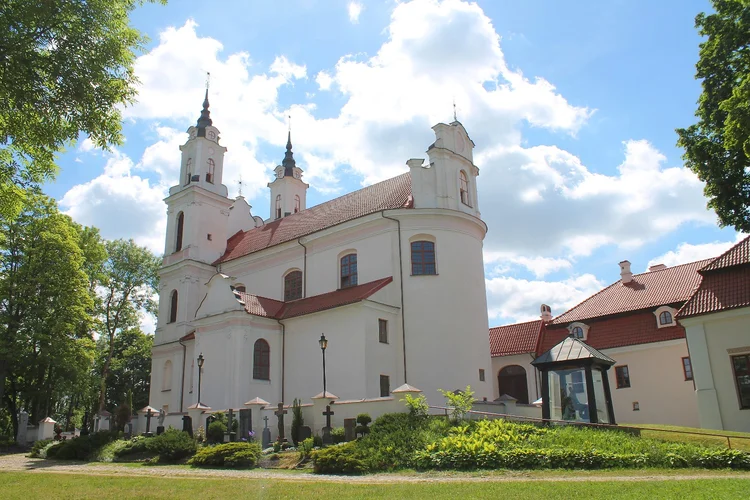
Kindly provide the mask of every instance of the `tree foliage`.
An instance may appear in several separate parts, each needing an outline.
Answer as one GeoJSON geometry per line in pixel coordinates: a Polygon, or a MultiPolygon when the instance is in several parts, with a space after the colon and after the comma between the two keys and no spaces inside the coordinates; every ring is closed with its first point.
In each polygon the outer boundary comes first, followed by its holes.
{"type": "Polygon", "coordinates": [[[86,133],[97,147],[121,143],[121,106],[133,102],[136,93],[134,69],[135,51],[142,48],[145,38],[129,24],[129,13],[144,0],[4,0],[0,9],[0,218],[11,218],[19,212],[28,186],[53,178],[56,171],[55,155],[78,138],[80,132],[86,133]]]}
{"type": "Polygon", "coordinates": [[[697,123],[685,129],[678,129],[679,139],[677,144],[685,149],[684,157],[686,164],[706,184],[705,193],[709,200],[708,206],[715,210],[722,225],[730,225],[741,231],[750,231],[750,0],[711,0],[715,13],[709,14],[701,13],[696,18],[696,27],[706,39],[700,46],[700,56],[697,65],[697,78],[701,79],[703,90],[698,102],[697,123]]]}

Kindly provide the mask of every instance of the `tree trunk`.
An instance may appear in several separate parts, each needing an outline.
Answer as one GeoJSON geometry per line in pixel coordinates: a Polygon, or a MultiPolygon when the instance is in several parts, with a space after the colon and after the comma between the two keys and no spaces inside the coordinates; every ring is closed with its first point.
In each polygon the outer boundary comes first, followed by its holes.
{"type": "Polygon", "coordinates": [[[109,335],[109,349],[106,361],[105,362],[102,374],[102,378],[100,387],[100,391],[98,409],[99,412],[102,412],[105,408],[106,381],[110,371],[111,361],[113,357],[114,351],[114,332],[109,335]]]}

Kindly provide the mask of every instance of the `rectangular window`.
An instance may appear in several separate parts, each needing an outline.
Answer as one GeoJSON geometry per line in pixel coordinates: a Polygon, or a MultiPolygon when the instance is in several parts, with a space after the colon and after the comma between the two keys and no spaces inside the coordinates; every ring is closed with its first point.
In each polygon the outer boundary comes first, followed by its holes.
{"type": "Polygon", "coordinates": [[[690,381],[693,380],[693,375],[692,370],[691,361],[689,357],[683,357],[682,360],[683,370],[685,378],[686,381],[690,381]]]}
{"type": "Polygon", "coordinates": [[[485,380],[485,370],[483,369],[479,369],[479,380],[480,382],[484,382],[485,380]]]}
{"type": "Polygon", "coordinates": [[[739,401],[741,409],[750,409],[750,354],[746,354],[745,355],[731,356],[736,384],[737,388],[739,401]]]}
{"type": "Polygon", "coordinates": [[[341,258],[340,262],[341,288],[346,288],[352,286],[356,286],[358,283],[357,254],[350,254],[341,258]]]}
{"type": "Polygon", "coordinates": [[[628,367],[626,364],[621,366],[615,366],[616,384],[617,388],[630,388],[630,380],[628,367]]]}
{"type": "Polygon", "coordinates": [[[379,342],[387,344],[388,342],[388,321],[384,319],[378,319],[379,327],[379,342]]]}
{"type": "Polygon", "coordinates": [[[389,376],[385,375],[380,375],[380,397],[386,397],[390,396],[390,385],[389,376]]]}
{"type": "Polygon", "coordinates": [[[411,243],[412,275],[436,275],[435,250],[435,243],[430,241],[416,241],[411,243]]]}

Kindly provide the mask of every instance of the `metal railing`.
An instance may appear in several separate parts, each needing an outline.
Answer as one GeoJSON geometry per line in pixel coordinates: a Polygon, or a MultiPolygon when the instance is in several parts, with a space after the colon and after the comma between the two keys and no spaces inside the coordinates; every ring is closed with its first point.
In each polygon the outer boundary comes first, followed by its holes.
{"type": "MultiPolygon", "coordinates": [[[[704,437],[713,437],[726,439],[727,447],[732,450],[731,439],[740,440],[746,440],[750,445],[750,436],[732,436],[725,434],[721,434],[697,432],[659,428],[640,426],[616,425],[565,420],[549,419],[517,415],[490,412],[474,410],[469,410],[467,414],[517,421],[527,422],[541,424],[550,424],[574,426],[589,428],[596,428],[608,430],[613,430],[629,432],[633,434],[640,435],[642,431],[650,431],[662,433],[668,433],[683,434],[704,437]]],[[[447,418],[454,409],[453,407],[429,406],[430,409],[443,411],[447,418]]]]}

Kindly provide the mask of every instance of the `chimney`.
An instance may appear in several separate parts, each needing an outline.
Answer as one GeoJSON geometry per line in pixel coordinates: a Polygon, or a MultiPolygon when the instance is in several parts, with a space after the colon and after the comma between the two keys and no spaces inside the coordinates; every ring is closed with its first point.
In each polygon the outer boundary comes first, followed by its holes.
{"type": "Polygon", "coordinates": [[[631,264],[629,261],[625,260],[619,263],[622,282],[624,284],[631,282],[633,275],[631,271],[631,264]]]}
{"type": "Polygon", "coordinates": [[[541,311],[541,319],[544,323],[548,323],[552,320],[551,307],[545,304],[542,304],[540,309],[541,311]]]}
{"type": "Polygon", "coordinates": [[[663,264],[659,263],[661,264],[656,264],[649,266],[648,271],[650,272],[662,270],[667,268],[668,267],[664,264],[663,264]]]}

